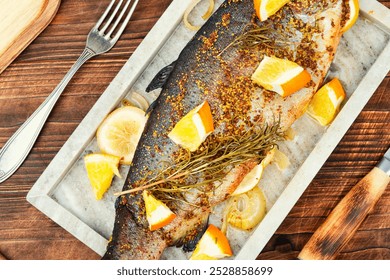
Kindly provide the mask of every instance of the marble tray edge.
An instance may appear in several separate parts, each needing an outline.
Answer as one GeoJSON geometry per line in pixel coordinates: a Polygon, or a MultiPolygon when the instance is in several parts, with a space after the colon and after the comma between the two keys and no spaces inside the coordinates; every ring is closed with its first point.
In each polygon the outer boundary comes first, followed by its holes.
{"type": "MultiPolygon", "coordinates": [[[[55,157],[27,195],[27,200],[34,206],[93,250],[100,255],[104,255],[107,240],[54,200],[50,195],[83,151],[94,135],[87,135],[82,131],[95,131],[103,119],[120,101],[170,36],[181,20],[183,12],[191,1],[187,0],[174,0],[118,74],[77,128],[55,157]]],[[[298,200],[319,170],[368,101],[390,69],[390,42],[363,79],[343,109],[281,195],[259,226],[252,234],[235,258],[236,259],[254,259],[261,251],[298,200]]],[[[361,0],[361,10],[365,16],[376,23],[390,34],[390,21],[385,19],[390,17],[390,10],[377,1],[361,0]]]]}

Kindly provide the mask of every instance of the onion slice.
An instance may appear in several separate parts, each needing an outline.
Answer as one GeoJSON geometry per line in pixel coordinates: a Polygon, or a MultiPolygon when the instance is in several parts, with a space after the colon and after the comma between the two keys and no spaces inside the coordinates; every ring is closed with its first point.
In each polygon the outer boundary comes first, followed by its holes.
{"type": "Polygon", "coordinates": [[[296,133],[294,130],[295,129],[292,129],[291,127],[289,128],[285,131],[285,139],[289,141],[293,141],[295,139],[296,133]]]}
{"type": "Polygon", "coordinates": [[[221,231],[226,234],[228,224],[240,229],[249,230],[257,226],[264,217],[266,213],[266,200],[264,194],[260,188],[257,187],[249,191],[238,196],[231,197],[228,201],[223,214],[223,222],[221,227],[221,231]]]}
{"type": "Polygon", "coordinates": [[[279,170],[283,171],[284,170],[290,166],[290,162],[288,157],[282,152],[278,149],[276,149],[275,152],[273,160],[277,165],[279,169],[279,170]]]}
{"type": "MultiPolygon", "coordinates": [[[[192,24],[188,21],[188,17],[191,12],[195,7],[201,0],[193,0],[190,4],[188,8],[185,10],[183,20],[186,27],[191,30],[195,31],[199,30],[201,26],[196,26],[192,24]]],[[[201,17],[205,20],[207,20],[211,15],[214,9],[215,4],[215,0],[209,0],[209,6],[207,10],[203,16],[201,17]]]]}

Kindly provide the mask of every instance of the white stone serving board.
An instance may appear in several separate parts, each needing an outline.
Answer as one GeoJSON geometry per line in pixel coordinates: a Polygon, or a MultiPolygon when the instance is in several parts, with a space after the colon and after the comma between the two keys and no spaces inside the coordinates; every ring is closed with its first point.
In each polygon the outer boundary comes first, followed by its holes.
{"type": "MultiPolygon", "coordinates": [[[[121,190],[125,179],[115,178],[111,188],[101,201],[96,201],[89,185],[82,157],[87,153],[98,151],[95,138],[95,133],[99,125],[106,115],[119,105],[124,98],[130,98],[133,92],[140,93],[151,103],[156,96],[147,94],[143,91],[156,73],[175,59],[195,33],[185,28],[181,21],[183,15],[191,0],[174,0],[94,106],[67,141],[27,195],[27,200],[41,211],[100,255],[105,253],[107,241],[112,231],[115,213],[113,193],[121,190]]],[[[286,153],[292,163],[288,169],[282,172],[272,165],[267,168],[260,183],[267,199],[267,214],[258,227],[250,232],[229,228],[227,234],[236,259],[255,259],[292,208],[375,91],[390,69],[390,10],[376,1],[368,0],[360,0],[361,14],[358,21],[353,28],[344,34],[328,76],[337,76],[342,82],[348,96],[347,100],[339,114],[329,127],[323,128],[305,114],[292,126],[297,133],[294,140],[281,144],[281,150],[286,153]]],[[[162,256],[166,259],[184,259],[189,257],[177,248],[168,248],[162,256]]],[[[214,210],[210,220],[213,224],[220,226],[222,205],[214,210]]],[[[195,23],[206,7],[207,1],[203,1],[192,14],[195,23]]],[[[122,178],[126,177],[128,167],[124,166],[121,170],[122,178]]],[[[216,0],[218,7],[224,0],[216,0]]]]}

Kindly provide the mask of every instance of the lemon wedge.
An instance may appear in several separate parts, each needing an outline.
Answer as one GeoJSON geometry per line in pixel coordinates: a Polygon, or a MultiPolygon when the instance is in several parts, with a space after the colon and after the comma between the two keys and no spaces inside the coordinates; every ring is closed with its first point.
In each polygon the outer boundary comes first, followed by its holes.
{"type": "Polygon", "coordinates": [[[265,157],[261,162],[261,163],[257,165],[246,175],[245,176],[239,185],[231,195],[233,196],[242,194],[252,189],[259,184],[261,178],[265,167],[269,165],[273,160],[277,149],[276,145],[274,148],[270,149],[267,153],[265,157]]]}
{"type": "Polygon", "coordinates": [[[138,108],[130,106],[125,106],[115,110],[110,114],[106,118],[99,127],[97,131],[97,142],[100,149],[103,153],[114,155],[120,157],[122,164],[130,164],[133,158],[135,150],[142,133],[147,120],[145,112],[138,108]]]}
{"type": "Polygon", "coordinates": [[[121,177],[118,168],[120,160],[120,157],[110,155],[106,154],[98,154],[89,154],[84,157],[85,169],[86,167],[88,177],[97,200],[100,200],[111,185],[114,174],[119,177],[121,177]]]}
{"type": "Polygon", "coordinates": [[[259,182],[262,176],[263,171],[264,169],[264,165],[262,164],[258,164],[247,174],[236,189],[231,195],[233,196],[241,194],[246,192],[254,188],[259,182]]]}

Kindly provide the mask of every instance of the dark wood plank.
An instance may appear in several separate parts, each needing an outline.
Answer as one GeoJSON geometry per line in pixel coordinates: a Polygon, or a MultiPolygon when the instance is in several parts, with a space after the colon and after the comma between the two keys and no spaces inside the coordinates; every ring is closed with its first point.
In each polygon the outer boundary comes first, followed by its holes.
{"type": "MultiPolygon", "coordinates": [[[[126,61],[172,0],[141,1],[129,25],[121,39],[111,52],[98,57],[85,65],[70,83],[50,117],[30,155],[19,170],[8,180],[0,185],[0,252],[8,259],[99,259],[98,255],[25,201],[25,196],[35,182],[126,61]]],[[[390,73],[369,102],[285,220],[263,250],[257,259],[294,259],[314,232],[346,193],[376,164],[390,144],[390,73]]],[[[82,51],[87,34],[110,0],[97,1],[63,0],[59,12],[52,23],[7,69],[0,77],[0,148],[59,82],[82,51]]],[[[352,239],[339,255],[338,259],[390,259],[390,191],[388,188],[375,208],[352,239]]],[[[390,1],[381,1],[385,6],[390,7],[390,1]]]]}

